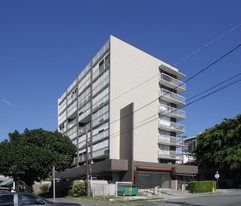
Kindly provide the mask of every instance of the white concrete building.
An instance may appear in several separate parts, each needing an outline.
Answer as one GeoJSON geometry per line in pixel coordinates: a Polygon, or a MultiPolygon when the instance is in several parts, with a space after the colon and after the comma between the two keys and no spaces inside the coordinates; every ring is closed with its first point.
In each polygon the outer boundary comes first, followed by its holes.
{"type": "Polygon", "coordinates": [[[178,144],[176,136],[184,132],[184,125],[177,122],[185,118],[185,112],[177,108],[185,105],[185,98],[179,94],[186,90],[185,84],[179,80],[185,77],[178,69],[147,53],[111,35],[107,42],[79,75],[75,80],[58,100],[58,128],[61,133],[68,136],[77,147],[76,157],[74,161],[74,165],[80,165],[80,167],[74,168],[63,173],[59,173],[59,177],[77,178],[80,174],[84,173],[84,166],[86,154],[86,137],[88,137],[88,152],[89,158],[92,163],[92,170],[93,174],[114,181],[130,181],[141,186],[153,186],[162,184],[166,187],[170,187],[170,179],[182,179],[186,175],[193,175],[197,173],[197,167],[190,166],[176,165],[175,163],[178,159],[176,153],[176,148],[183,145],[178,144]],[[149,176],[149,182],[145,182],[145,176],[149,176]]]}

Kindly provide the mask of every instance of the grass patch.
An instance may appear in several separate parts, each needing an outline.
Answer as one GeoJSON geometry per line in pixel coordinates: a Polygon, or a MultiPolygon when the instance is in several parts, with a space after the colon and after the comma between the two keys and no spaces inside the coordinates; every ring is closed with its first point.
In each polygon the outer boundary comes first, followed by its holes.
{"type": "Polygon", "coordinates": [[[108,196],[104,197],[100,196],[92,197],[90,196],[86,197],[88,196],[77,197],[69,196],[67,197],[78,199],[91,201],[95,201],[110,202],[110,198],[111,199],[113,200],[111,202],[115,204],[129,203],[133,202],[137,202],[153,200],[161,200],[164,198],[155,198],[139,199],[122,199],[122,197],[118,196],[120,197],[112,196],[108,196]]]}

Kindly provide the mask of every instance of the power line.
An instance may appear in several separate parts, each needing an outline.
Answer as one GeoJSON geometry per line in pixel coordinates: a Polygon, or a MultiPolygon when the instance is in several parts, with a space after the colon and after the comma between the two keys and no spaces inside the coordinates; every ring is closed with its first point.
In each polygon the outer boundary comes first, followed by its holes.
{"type": "Polygon", "coordinates": [[[208,69],[215,64],[221,60],[225,57],[233,52],[238,49],[241,45],[240,43],[238,46],[237,46],[233,49],[228,52],[218,59],[209,65],[205,68],[200,71],[188,79],[183,83],[185,83],[189,81],[197,76],[201,73],[208,69]]]}
{"type": "MultiPolygon", "coordinates": [[[[241,26],[241,24],[239,24],[239,25],[233,28],[227,32],[223,34],[214,40],[208,43],[199,49],[195,51],[191,54],[174,64],[174,66],[175,66],[180,63],[186,60],[195,54],[199,52],[203,49],[207,47],[215,42],[228,34],[237,29],[241,26]]],[[[159,75],[159,73],[141,83],[127,91],[120,95],[116,97],[111,100],[110,101],[110,102],[115,100],[122,96],[139,87],[146,83],[150,80],[159,75]]]]}
{"type": "Polygon", "coordinates": [[[210,88],[205,90],[198,94],[191,97],[186,100],[187,101],[188,101],[198,96],[199,96],[204,93],[215,88],[216,87],[221,85],[231,80],[232,79],[233,79],[239,76],[240,74],[241,76],[241,73],[238,74],[233,76],[220,83],[217,84],[212,87],[210,87],[210,88]]]}
{"type": "MultiPolygon", "coordinates": [[[[216,60],[200,71],[196,73],[196,74],[192,76],[184,82],[183,83],[179,85],[180,86],[187,82],[188,81],[192,80],[193,79],[199,75],[201,73],[205,71],[211,67],[215,64],[222,60],[222,59],[230,54],[236,50],[241,46],[241,44],[239,45],[233,49],[229,51],[221,57],[216,60]]],[[[151,104],[165,96],[167,95],[165,94],[163,94],[163,95],[155,99],[139,108],[134,111],[130,114],[126,115],[121,118],[115,120],[109,123],[110,124],[117,122],[123,118],[124,118],[132,114],[141,110],[142,109],[143,109],[151,104]]],[[[178,86],[177,86],[173,89],[176,89],[178,86]]]]}
{"type": "Polygon", "coordinates": [[[174,66],[175,66],[180,63],[186,60],[192,56],[196,54],[202,50],[202,49],[206,48],[215,42],[228,34],[237,29],[241,26],[241,24],[238,25],[230,30],[226,32],[214,40],[204,45],[204,46],[190,54],[190,55],[187,56],[182,59],[174,64],[174,66]]]}
{"type": "MultiPolygon", "coordinates": [[[[201,97],[198,99],[187,104],[182,107],[179,108],[181,108],[186,107],[205,98],[218,92],[235,84],[241,81],[241,78],[228,84],[202,97],[201,97]]],[[[158,120],[160,115],[156,114],[154,115],[153,115],[135,124],[133,128],[132,129],[134,129],[144,125],[147,123],[154,121],[154,120],[158,120]],[[149,120],[148,122],[146,121],[149,120]],[[158,117],[156,117],[157,115],[158,117]],[[153,118],[155,119],[152,119],[153,118]]],[[[127,132],[131,130],[131,129],[125,129],[121,131],[119,131],[114,133],[109,136],[110,139],[116,137],[114,136],[119,136],[117,135],[125,133],[127,132]]],[[[169,112],[165,114],[171,113],[172,112],[169,112]]]]}

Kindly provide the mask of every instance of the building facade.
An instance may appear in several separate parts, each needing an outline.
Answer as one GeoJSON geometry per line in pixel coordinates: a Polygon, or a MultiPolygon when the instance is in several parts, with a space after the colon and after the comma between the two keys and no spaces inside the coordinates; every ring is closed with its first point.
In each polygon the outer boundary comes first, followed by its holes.
{"type": "Polygon", "coordinates": [[[131,181],[139,186],[149,184],[160,184],[170,188],[170,179],[182,179],[186,176],[195,175],[197,172],[197,168],[193,166],[176,165],[176,161],[180,160],[176,153],[176,148],[184,145],[177,140],[177,136],[185,131],[184,125],[177,123],[185,118],[185,112],[178,108],[185,105],[185,98],[179,94],[186,90],[185,84],[179,80],[186,76],[179,72],[178,69],[114,36],[111,35],[107,42],[79,75],[58,100],[58,130],[65,135],[67,135],[77,147],[76,155],[73,165],[79,166],[58,174],[59,177],[76,178],[85,171],[86,158],[88,158],[92,174],[114,181],[131,181]],[[150,179],[147,184],[145,179],[148,175],[150,179]]]}

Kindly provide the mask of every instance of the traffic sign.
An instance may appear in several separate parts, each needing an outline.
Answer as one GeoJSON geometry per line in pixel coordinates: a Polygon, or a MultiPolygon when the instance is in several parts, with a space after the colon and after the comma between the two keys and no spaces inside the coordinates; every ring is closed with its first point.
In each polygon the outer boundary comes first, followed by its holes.
{"type": "Polygon", "coordinates": [[[221,176],[219,174],[215,174],[215,178],[217,179],[221,176]]]}

